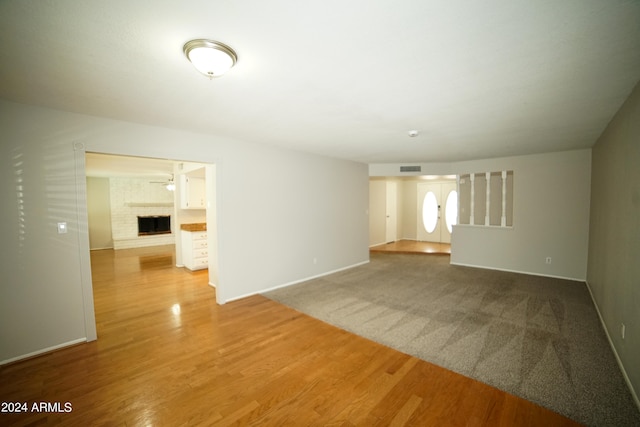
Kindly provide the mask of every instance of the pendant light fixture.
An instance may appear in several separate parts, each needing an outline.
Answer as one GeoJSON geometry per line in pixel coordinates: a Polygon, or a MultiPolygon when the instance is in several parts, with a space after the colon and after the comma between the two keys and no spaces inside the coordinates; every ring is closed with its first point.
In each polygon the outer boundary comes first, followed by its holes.
{"type": "Polygon", "coordinates": [[[183,50],[185,55],[199,72],[211,79],[222,75],[227,71],[234,66],[237,60],[237,55],[233,49],[223,43],[206,39],[196,39],[188,42],[184,45],[183,50]]]}

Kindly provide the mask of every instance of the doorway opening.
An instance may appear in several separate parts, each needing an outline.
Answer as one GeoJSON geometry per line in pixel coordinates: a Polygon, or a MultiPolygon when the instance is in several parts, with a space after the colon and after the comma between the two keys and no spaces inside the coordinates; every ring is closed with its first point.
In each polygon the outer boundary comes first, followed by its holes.
{"type": "MultiPolygon", "coordinates": [[[[205,275],[209,285],[215,288],[218,283],[217,238],[216,165],[164,159],[137,157],[99,153],[83,153],[78,162],[84,161],[83,170],[86,183],[86,211],[89,235],[88,256],[89,269],[93,252],[100,250],[111,250],[116,256],[121,248],[140,252],[139,264],[130,268],[146,268],[147,264],[158,267],[160,263],[166,268],[171,268],[179,275],[205,275]],[[191,272],[183,267],[181,233],[184,228],[195,223],[203,225],[210,231],[205,243],[211,249],[206,257],[209,271],[191,272]],[[188,171],[192,172],[198,166],[201,170],[203,198],[207,201],[197,208],[183,209],[181,202],[182,189],[178,178],[188,171]],[[144,231],[140,233],[141,219],[144,231]]],[[[88,295],[92,295],[93,285],[89,270],[87,284],[88,295]]],[[[222,301],[217,288],[215,294],[218,302],[222,301]]]]}
{"type": "Polygon", "coordinates": [[[370,251],[375,252],[384,251],[451,254],[451,236],[458,217],[457,213],[458,203],[456,175],[447,176],[371,177],[369,189],[369,207],[370,251]]]}

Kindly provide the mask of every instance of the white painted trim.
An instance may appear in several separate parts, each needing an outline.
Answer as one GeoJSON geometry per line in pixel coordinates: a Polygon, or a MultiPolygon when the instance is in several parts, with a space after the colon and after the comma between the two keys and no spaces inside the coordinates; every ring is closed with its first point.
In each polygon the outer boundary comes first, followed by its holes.
{"type": "Polygon", "coordinates": [[[586,282],[584,278],[577,278],[562,276],[543,274],[534,272],[522,271],[510,269],[505,269],[493,267],[479,265],[469,264],[464,263],[450,262],[451,265],[461,266],[491,270],[501,271],[522,274],[544,277],[554,278],[559,279],[582,282],[586,282]]]}
{"type": "Polygon", "coordinates": [[[491,193],[491,172],[487,172],[485,173],[486,185],[486,189],[485,212],[485,226],[490,226],[490,211],[491,205],[490,207],[491,193]]]}
{"type": "Polygon", "coordinates": [[[476,174],[473,173],[469,174],[470,184],[470,219],[469,223],[475,226],[475,175],[476,174]]]}
{"type": "Polygon", "coordinates": [[[492,229],[513,230],[514,226],[489,225],[475,224],[455,224],[454,227],[475,228],[492,229]]]}
{"type": "Polygon", "coordinates": [[[501,227],[506,227],[506,208],[507,202],[506,204],[507,188],[507,171],[502,170],[501,175],[502,196],[501,215],[501,227]]]}
{"type": "Polygon", "coordinates": [[[290,286],[311,280],[329,275],[335,273],[353,268],[363,265],[368,264],[371,260],[367,260],[361,262],[337,269],[316,275],[286,283],[273,287],[256,292],[251,293],[232,298],[225,301],[224,303],[230,302],[272,291],[278,289],[290,286]]]}
{"type": "Polygon", "coordinates": [[[626,383],[630,391],[634,401],[640,411],[640,400],[627,374],[624,366],[620,358],[612,340],[607,327],[605,323],[595,299],[589,283],[585,281],[586,285],[602,326],[604,330],[609,343],[626,383]]]}
{"type": "Polygon", "coordinates": [[[81,338],[67,342],[57,345],[19,356],[8,359],[0,362],[0,366],[11,363],[30,358],[67,347],[88,341],[86,337],[81,338]]]}
{"type": "Polygon", "coordinates": [[[73,143],[75,175],[76,217],[78,229],[77,237],[78,239],[78,251],[80,270],[80,287],[82,295],[84,324],[85,327],[86,341],[93,341],[97,340],[97,327],[96,325],[91,264],[88,217],[86,178],[86,170],[85,159],[86,153],[84,144],[77,141],[73,143]]]}

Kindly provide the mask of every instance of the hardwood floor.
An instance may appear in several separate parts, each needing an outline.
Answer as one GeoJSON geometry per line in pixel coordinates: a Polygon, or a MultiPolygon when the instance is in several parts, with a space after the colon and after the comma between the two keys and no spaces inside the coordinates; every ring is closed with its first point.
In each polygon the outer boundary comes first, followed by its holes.
{"type": "Polygon", "coordinates": [[[370,252],[389,252],[412,253],[440,254],[447,255],[451,255],[451,245],[446,243],[442,243],[426,242],[410,240],[401,240],[385,244],[374,246],[370,248],[370,252]]]}
{"type": "Polygon", "coordinates": [[[260,296],[254,296],[220,306],[215,304],[215,290],[207,285],[207,271],[192,272],[174,267],[172,246],[147,249],[92,252],[92,262],[98,341],[67,348],[35,358],[0,367],[0,401],[5,402],[27,402],[30,409],[34,402],[59,402],[62,409],[69,403],[72,412],[14,414],[0,413],[0,425],[38,425],[42,424],[163,426],[224,425],[288,425],[497,426],[572,426],[576,423],[536,405],[475,381],[333,327],[260,296]]]}

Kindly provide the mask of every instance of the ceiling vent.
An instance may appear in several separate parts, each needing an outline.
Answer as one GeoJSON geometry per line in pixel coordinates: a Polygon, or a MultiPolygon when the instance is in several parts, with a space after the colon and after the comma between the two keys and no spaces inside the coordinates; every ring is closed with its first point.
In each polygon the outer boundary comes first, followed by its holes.
{"type": "Polygon", "coordinates": [[[400,172],[421,172],[421,166],[400,166],[400,172]]]}

